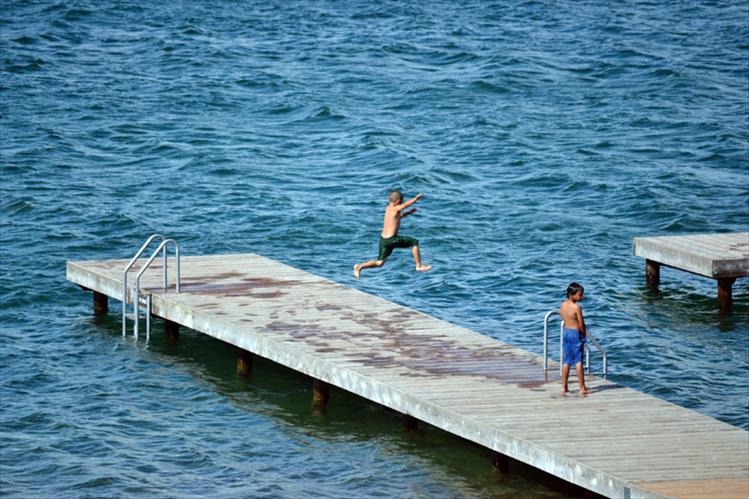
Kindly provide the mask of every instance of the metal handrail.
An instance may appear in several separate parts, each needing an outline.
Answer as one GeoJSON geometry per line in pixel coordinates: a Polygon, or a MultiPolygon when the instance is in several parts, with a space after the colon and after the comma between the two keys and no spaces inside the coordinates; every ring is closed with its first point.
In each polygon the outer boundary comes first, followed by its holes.
{"type": "MultiPolygon", "coordinates": [[[[178,294],[180,291],[180,253],[178,243],[173,239],[165,239],[158,247],[140,270],[136,276],[136,280],[134,304],[134,335],[137,341],[139,332],[140,287],[140,280],[142,276],[157,256],[159,252],[163,250],[166,259],[166,249],[170,243],[174,245],[175,249],[176,265],[176,280],[175,289],[178,294]]],[[[148,309],[147,312],[147,339],[150,339],[150,311],[151,297],[150,292],[146,299],[148,309]]],[[[165,280],[164,285],[164,290],[167,291],[167,283],[165,280]]],[[[166,276],[166,270],[163,275],[166,276]]]]}
{"type": "MultiPolygon", "coordinates": [[[[153,234],[148,239],[141,247],[135,255],[134,255],[125,268],[123,274],[123,289],[122,312],[122,331],[123,337],[126,336],[126,315],[128,295],[128,288],[127,284],[129,271],[138,259],[155,238],[160,238],[162,242],[167,238],[160,234],[153,234]]],[[[167,262],[167,258],[166,251],[164,251],[164,285],[165,287],[167,278],[166,274],[167,262]]]]}
{"type": "MultiPolygon", "coordinates": [[[[590,352],[589,343],[592,343],[597,350],[602,354],[603,360],[603,378],[607,380],[608,368],[607,352],[603,346],[588,332],[586,336],[588,340],[585,345],[586,357],[586,372],[590,373],[590,352]]],[[[548,372],[548,327],[551,316],[559,313],[555,311],[549,311],[544,318],[544,330],[543,353],[543,366],[544,372],[548,372]]],[[[560,319],[560,374],[563,367],[563,336],[564,322],[560,319]]]]}
{"type": "Polygon", "coordinates": [[[146,339],[147,343],[150,339],[151,319],[152,298],[152,295],[153,294],[149,293],[146,298],[146,339]]]}
{"type": "MultiPolygon", "coordinates": [[[[544,331],[543,354],[543,364],[544,372],[548,372],[548,326],[549,320],[551,316],[559,313],[555,311],[549,311],[544,318],[544,331]]],[[[561,372],[562,364],[561,360],[563,355],[563,321],[560,327],[560,374],[561,372]]]]}
{"type": "Polygon", "coordinates": [[[550,316],[556,312],[550,311],[545,315],[544,320],[544,330],[543,353],[543,366],[544,372],[548,372],[548,323],[550,316]]]}
{"type": "Polygon", "coordinates": [[[590,366],[589,351],[590,353],[589,343],[592,343],[601,354],[602,356],[602,361],[603,375],[604,379],[607,379],[608,368],[607,353],[605,349],[598,340],[589,334],[587,334],[588,342],[586,342],[586,350],[587,354],[586,363],[587,372],[590,373],[590,366]]]}

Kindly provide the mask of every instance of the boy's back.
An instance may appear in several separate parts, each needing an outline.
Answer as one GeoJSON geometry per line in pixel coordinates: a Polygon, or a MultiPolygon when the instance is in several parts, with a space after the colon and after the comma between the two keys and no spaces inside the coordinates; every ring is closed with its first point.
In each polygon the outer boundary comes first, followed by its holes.
{"type": "Polygon", "coordinates": [[[559,312],[564,323],[565,328],[578,330],[582,335],[586,335],[586,328],[583,316],[582,308],[579,302],[583,300],[584,296],[584,289],[580,284],[572,282],[567,289],[567,298],[560,306],[559,312]]]}
{"type": "Polygon", "coordinates": [[[582,331],[580,321],[581,313],[581,305],[567,298],[560,306],[560,310],[559,312],[564,323],[565,328],[574,329],[582,331]]]}

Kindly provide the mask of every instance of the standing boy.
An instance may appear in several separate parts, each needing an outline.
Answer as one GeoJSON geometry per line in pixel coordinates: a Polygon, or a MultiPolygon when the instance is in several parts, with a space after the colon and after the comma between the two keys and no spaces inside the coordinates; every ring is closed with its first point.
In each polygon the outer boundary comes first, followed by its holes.
{"type": "Polygon", "coordinates": [[[416,212],[416,208],[404,211],[423,197],[421,193],[404,203],[401,191],[396,190],[389,193],[389,203],[385,211],[383,227],[379,244],[379,253],[377,259],[354,265],[354,278],[359,279],[362,268],[382,267],[394,248],[411,248],[417,271],[424,272],[432,269],[431,265],[422,265],[420,257],[420,252],[417,239],[398,235],[401,219],[416,212]]]}
{"type": "Polygon", "coordinates": [[[568,378],[571,365],[575,364],[579,386],[580,395],[591,393],[586,387],[584,378],[583,361],[584,346],[586,341],[586,328],[580,303],[584,297],[584,287],[574,281],[567,287],[567,299],[561,304],[559,312],[563,321],[563,348],[562,393],[568,393],[568,378]]]}

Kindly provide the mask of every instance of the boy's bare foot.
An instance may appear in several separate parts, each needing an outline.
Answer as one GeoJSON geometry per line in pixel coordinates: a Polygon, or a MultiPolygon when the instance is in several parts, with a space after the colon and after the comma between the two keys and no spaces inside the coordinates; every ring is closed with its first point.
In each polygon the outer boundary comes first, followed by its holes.
{"type": "Polygon", "coordinates": [[[355,279],[359,280],[361,272],[361,269],[358,264],[353,266],[353,276],[354,274],[355,279]]]}
{"type": "Polygon", "coordinates": [[[423,272],[425,272],[431,270],[432,266],[430,265],[422,265],[424,264],[416,266],[416,271],[423,272]]]}
{"type": "Polygon", "coordinates": [[[585,387],[584,387],[580,389],[579,393],[584,396],[589,394],[593,391],[585,387]]]}
{"type": "Polygon", "coordinates": [[[563,387],[561,391],[561,394],[565,395],[569,393],[569,390],[565,387],[563,387]]]}

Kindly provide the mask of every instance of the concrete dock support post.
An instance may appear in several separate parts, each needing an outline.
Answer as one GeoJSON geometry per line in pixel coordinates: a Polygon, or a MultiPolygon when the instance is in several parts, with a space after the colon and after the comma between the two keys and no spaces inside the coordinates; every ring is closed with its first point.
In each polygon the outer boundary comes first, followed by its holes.
{"type": "Polygon", "coordinates": [[[253,361],[252,353],[248,351],[238,347],[237,351],[237,355],[236,374],[241,377],[247,377],[251,374],[253,361]]]}
{"type": "Polygon", "coordinates": [[[312,406],[317,409],[325,408],[329,400],[329,384],[321,380],[315,379],[313,381],[313,395],[312,406]]]}
{"type": "Polygon", "coordinates": [[[660,263],[650,260],[646,259],[646,264],[645,268],[646,276],[646,284],[649,289],[656,290],[658,289],[660,281],[660,263]]]}
{"type": "Polygon", "coordinates": [[[732,308],[732,286],[736,279],[737,278],[717,278],[718,286],[718,299],[719,313],[724,314],[730,313],[732,308]]]}
{"type": "Polygon", "coordinates": [[[102,314],[106,314],[108,311],[108,296],[99,292],[93,291],[93,306],[94,314],[98,315],[102,314]]]}
{"type": "Polygon", "coordinates": [[[174,341],[178,340],[179,336],[179,324],[171,321],[167,319],[164,319],[164,329],[166,338],[170,341],[174,341]]]}
{"type": "Polygon", "coordinates": [[[418,420],[412,416],[403,413],[402,420],[402,426],[404,430],[409,431],[415,431],[418,427],[418,420]]]}

